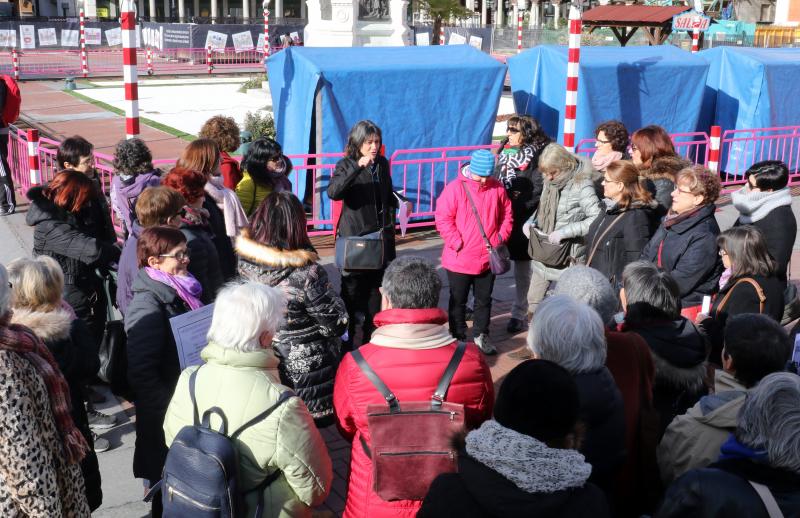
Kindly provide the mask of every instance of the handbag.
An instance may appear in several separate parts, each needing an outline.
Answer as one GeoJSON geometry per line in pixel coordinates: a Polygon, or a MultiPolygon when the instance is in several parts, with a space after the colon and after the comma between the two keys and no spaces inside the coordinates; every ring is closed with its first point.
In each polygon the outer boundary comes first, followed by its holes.
{"type": "Polygon", "coordinates": [[[495,275],[501,275],[509,271],[511,266],[510,254],[506,245],[502,244],[496,247],[492,246],[486,234],[470,192],[462,182],[462,186],[470,203],[472,211],[475,217],[482,236],[486,244],[489,255],[489,263],[491,272],[495,275]]]}
{"type": "Polygon", "coordinates": [[[337,267],[343,270],[379,270],[383,268],[384,264],[384,245],[383,230],[379,230],[362,236],[355,236],[345,237],[337,236],[335,243],[335,262],[337,267]]]}
{"type": "Polygon", "coordinates": [[[547,234],[532,226],[530,232],[528,252],[531,259],[535,260],[549,267],[558,268],[562,268],[568,265],[572,260],[570,254],[571,242],[565,240],[558,244],[553,244],[549,242],[547,234]]]}
{"type": "Polygon", "coordinates": [[[614,225],[628,212],[622,212],[613,219],[612,221],[600,235],[600,236],[595,238],[592,248],[586,262],[586,266],[591,266],[592,260],[599,246],[603,239],[614,225]]]}
{"type": "Polygon", "coordinates": [[[384,501],[424,499],[433,480],[440,474],[457,472],[457,452],[452,445],[452,437],[465,431],[464,404],[445,402],[447,391],[466,349],[466,342],[459,342],[430,400],[406,402],[402,404],[372,369],[358,350],[350,352],[358,366],[367,378],[386,400],[386,404],[367,404],[366,415],[371,447],[361,435],[362,450],[372,462],[373,491],[384,501]]]}
{"type": "Polygon", "coordinates": [[[116,272],[109,272],[103,273],[96,271],[102,281],[103,286],[102,295],[106,297],[106,321],[98,352],[100,361],[100,367],[97,374],[100,379],[109,384],[113,394],[127,399],[130,394],[130,388],[127,378],[127,337],[121,315],[115,307],[111,296],[112,286],[116,284],[116,272]]]}

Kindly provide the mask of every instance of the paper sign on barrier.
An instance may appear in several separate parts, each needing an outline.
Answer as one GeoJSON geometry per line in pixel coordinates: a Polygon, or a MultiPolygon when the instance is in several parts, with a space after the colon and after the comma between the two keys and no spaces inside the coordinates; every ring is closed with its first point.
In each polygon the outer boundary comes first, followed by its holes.
{"type": "Polygon", "coordinates": [[[265,41],[263,33],[260,33],[256,44],[256,48],[258,52],[263,53],[264,53],[264,41],[265,41]]]}
{"type": "Polygon", "coordinates": [[[36,48],[35,33],[35,26],[31,25],[19,25],[20,35],[20,48],[25,49],[32,49],[36,48]]]}
{"type": "Polygon", "coordinates": [[[121,28],[117,27],[112,29],[106,30],[104,31],[108,45],[111,46],[122,45],[121,34],[121,28]]]}
{"type": "Polygon", "coordinates": [[[228,35],[224,33],[220,33],[215,31],[209,30],[206,37],[205,48],[211,47],[214,51],[223,51],[226,47],[228,35]]]}
{"type": "Polygon", "coordinates": [[[85,37],[87,45],[102,45],[102,32],[100,28],[85,28],[85,37]]]}
{"type": "Polygon", "coordinates": [[[420,32],[415,34],[416,46],[430,46],[430,37],[429,33],[425,32],[420,32]]]}
{"type": "Polygon", "coordinates": [[[16,47],[16,30],[0,30],[0,47],[16,47]]]}
{"type": "Polygon", "coordinates": [[[61,30],[61,46],[68,47],[77,47],[79,44],[79,31],[75,30],[61,30]]]}
{"type": "Polygon", "coordinates": [[[448,43],[450,45],[468,44],[467,43],[467,38],[457,33],[453,32],[450,36],[448,43]]]}
{"type": "Polygon", "coordinates": [[[482,38],[478,36],[471,35],[469,38],[469,45],[479,50],[483,49],[482,48],[482,38]]]}
{"type": "Polygon", "coordinates": [[[54,46],[58,45],[57,37],[55,28],[41,28],[36,32],[38,32],[39,42],[40,46],[54,46]]]}
{"type": "Polygon", "coordinates": [[[253,40],[250,31],[246,31],[234,34],[233,33],[232,38],[235,52],[240,52],[252,50],[255,48],[253,44],[253,40]]]}

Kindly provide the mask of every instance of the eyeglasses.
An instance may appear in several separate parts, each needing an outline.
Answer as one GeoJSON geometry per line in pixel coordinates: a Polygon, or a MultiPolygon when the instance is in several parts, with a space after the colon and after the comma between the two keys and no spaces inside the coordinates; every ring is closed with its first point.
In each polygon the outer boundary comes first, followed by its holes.
{"type": "Polygon", "coordinates": [[[621,183],[623,182],[613,180],[608,178],[604,176],[602,180],[602,183],[621,183]]]}
{"type": "Polygon", "coordinates": [[[179,261],[183,261],[184,260],[189,259],[189,257],[188,252],[184,251],[183,251],[172,254],[161,254],[157,257],[166,258],[173,258],[179,261]]]}
{"type": "Polygon", "coordinates": [[[681,188],[676,186],[675,189],[678,193],[691,195],[695,195],[694,194],[692,191],[688,190],[681,189],[681,188]]]}
{"type": "Polygon", "coordinates": [[[520,128],[508,127],[506,131],[510,133],[518,133],[520,132],[520,128]]]}
{"type": "Polygon", "coordinates": [[[608,144],[612,142],[609,140],[604,140],[597,138],[596,139],[596,143],[601,144],[608,144]]]}

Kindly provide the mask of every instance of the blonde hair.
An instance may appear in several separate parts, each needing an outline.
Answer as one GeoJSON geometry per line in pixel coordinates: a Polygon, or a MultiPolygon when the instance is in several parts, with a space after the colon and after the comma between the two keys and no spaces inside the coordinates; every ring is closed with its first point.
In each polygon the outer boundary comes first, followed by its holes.
{"type": "Polygon", "coordinates": [[[694,165],[683,169],[677,173],[675,182],[676,186],[681,182],[685,183],[693,195],[702,196],[704,205],[713,203],[718,199],[721,189],[721,184],[718,176],[703,166],[699,165],[694,165]]]}
{"type": "Polygon", "coordinates": [[[540,156],[538,162],[539,170],[544,173],[548,172],[557,171],[559,176],[563,174],[570,174],[575,170],[579,163],[578,159],[564,147],[556,143],[550,143],[545,147],[540,156]]]}
{"type": "Polygon", "coordinates": [[[26,258],[20,258],[10,262],[7,268],[12,287],[13,307],[49,311],[60,307],[64,285],[64,277],[60,265],[52,258],[48,256],[39,256],[34,259],[26,258]]]}

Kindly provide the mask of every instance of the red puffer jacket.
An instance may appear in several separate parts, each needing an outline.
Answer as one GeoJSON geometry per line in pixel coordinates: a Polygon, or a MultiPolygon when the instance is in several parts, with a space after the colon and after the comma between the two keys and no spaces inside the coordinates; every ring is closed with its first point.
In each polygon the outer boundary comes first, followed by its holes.
{"type": "MultiPolygon", "coordinates": [[[[338,369],[334,387],[334,405],[339,429],[348,440],[352,440],[349,482],[344,518],[414,517],[421,505],[421,501],[385,501],[372,491],[372,463],[363,450],[360,441],[361,436],[370,444],[365,408],[370,404],[385,404],[384,398],[364,375],[349,353],[343,359],[338,369]]],[[[401,402],[429,400],[456,347],[454,341],[435,348],[387,347],[369,343],[358,349],[372,368],[401,402]]],[[[469,344],[452,381],[446,397],[446,401],[464,404],[466,423],[469,429],[475,428],[491,417],[494,401],[494,390],[490,371],[480,352],[474,344],[469,344]]],[[[426,309],[410,310],[394,309],[379,313],[375,318],[376,325],[401,324],[403,329],[411,333],[416,324],[446,324],[446,315],[440,309],[426,309]]]]}

